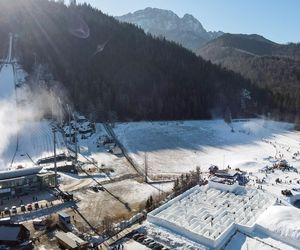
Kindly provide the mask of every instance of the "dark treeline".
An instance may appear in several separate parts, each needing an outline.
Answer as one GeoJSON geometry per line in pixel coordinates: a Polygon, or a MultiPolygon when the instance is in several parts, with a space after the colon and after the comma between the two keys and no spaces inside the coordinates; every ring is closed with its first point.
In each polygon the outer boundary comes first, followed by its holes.
{"type": "Polygon", "coordinates": [[[36,62],[47,65],[52,74],[64,85],[76,109],[82,112],[89,114],[96,120],[103,120],[115,118],[122,120],[138,120],[145,119],[149,120],[174,119],[202,119],[217,116],[221,117],[226,109],[229,107],[233,116],[248,116],[265,113],[275,110],[279,112],[285,112],[284,107],[275,101],[270,91],[257,87],[241,76],[204,60],[187,50],[174,43],[147,35],[140,29],[132,25],[121,23],[97,10],[87,5],[74,6],[68,7],[62,4],[44,0],[0,0],[0,37],[7,39],[8,33],[13,32],[18,35],[18,53],[21,63],[28,72],[33,71],[36,62]],[[245,88],[251,92],[251,98],[242,97],[245,88]],[[96,53],[102,46],[107,44],[102,52],[96,53]],[[89,37],[86,31],[85,22],[89,28],[89,37]]]}
{"type": "Polygon", "coordinates": [[[272,92],[273,99],[273,103],[276,103],[277,109],[273,107],[269,107],[269,111],[278,118],[293,120],[295,116],[300,111],[300,43],[296,44],[278,44],[268,40],[258,35],[225,34],[209,43],[198,51],[200,55],[206,59],[219,64],[238,73],[251,80],[252,83],[260,87],[266,88],[268,92],[272,92]]]}

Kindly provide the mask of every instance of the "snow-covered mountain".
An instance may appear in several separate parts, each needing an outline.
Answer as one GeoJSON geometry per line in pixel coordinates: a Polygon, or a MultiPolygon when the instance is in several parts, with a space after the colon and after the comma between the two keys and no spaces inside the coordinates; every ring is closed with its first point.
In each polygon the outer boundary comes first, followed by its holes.
{"type": "Polygon", "coordinates": [[[194,50],[198,49],[209,41],[218,37],[224,33],[220,31],[216,32],[206,31],[200,22],[193,16],[189,14],[186,14],[181,18],[173,12],[169,10],[165,10],[154,8],[145,8],[147,9],[136,11],[136,12],[117,17],[116,18],[121,21],[135,24],[145,30],[145,32],[148,32],[156,36],[164,36],[166,39],[174,41],[182,45],[187,48],[194,50]]]}

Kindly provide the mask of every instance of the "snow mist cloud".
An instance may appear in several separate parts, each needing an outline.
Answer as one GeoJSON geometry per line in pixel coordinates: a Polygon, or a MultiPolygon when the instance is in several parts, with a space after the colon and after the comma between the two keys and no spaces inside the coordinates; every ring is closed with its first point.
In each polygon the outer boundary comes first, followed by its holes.
{"type": "Polygon", "coordinates": [[[25,126],[26,122],[31,122],[38,121],[46,115],[50,115],[53,111],[53,116],[57,118],[62,114],[60,105],[57,100],[57,99],[53,93],[47,90],[40,88],[34,92],[29,91],[28,88],[19,88],[17,92],[18,100],[19,103],[17,104],[14,96],[4,99],[0,100],[0,129],[1,133],[0,140],[0,170],[3,169],[8,168],[9,161],[11,161],[12,153],[16,148],[16,139],[18,134],[25,126]]]}

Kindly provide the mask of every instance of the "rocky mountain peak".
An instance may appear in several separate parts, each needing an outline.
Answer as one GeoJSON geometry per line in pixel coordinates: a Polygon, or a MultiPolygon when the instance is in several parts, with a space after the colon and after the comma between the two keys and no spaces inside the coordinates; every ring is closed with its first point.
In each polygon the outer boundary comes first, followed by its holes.
{"type": "Polygon", "coordinates": [[[193,50],[202,46],[212,39],[213,39],[223,34],[223,32],[207,32],[199,20],[197,20],[194,16],[190,14],[186,14],[181,18],[176,14],[169,10],[165,10],[156,8],[152,8],[148,7],[148,8],[124,15],[115,18],[121,21],[135,24],[145,30],[145,32],[149,32],[153,35],[158,36],[164,36],[166,39],[174,41],[184,46],[185,47],[193,50]]]}

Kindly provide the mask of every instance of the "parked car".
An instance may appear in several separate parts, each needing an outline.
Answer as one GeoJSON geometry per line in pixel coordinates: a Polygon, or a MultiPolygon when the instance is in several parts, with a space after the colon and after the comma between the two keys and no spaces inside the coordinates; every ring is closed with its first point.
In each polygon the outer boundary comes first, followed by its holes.
{"type": "Polygon", "coordinates": [[[139,237],[136,239],[136,241],[141,242],[144,240],[145,240],[146,236],[144,235],[139,237]]]}
{"type": "Polygon", "coordinates": [[[146,238],[142,243],[146,245],[152,243],[150,242],[154,242],[152,239],[148,238],[146,238]]]}
{"type": "Polygon", "coordinates": [[[137,238],[140,238],[138,237],[143,236],[143,234],[137,233],[133,235],[132,238],[132,239],[137,240],[137,238]]]}
{"type": "Polygon", "coordinates": [[[152,249],[153,249],[159,245],[157,242],[153,242],[147,245],[147,246],[151,248],[152,249]]]}
{"type": "Polygon", "coordinates": [[[34,206],[37,211],[39,209],[39,205],[37,201],[35,204],[34,202],[34,206]]]}
{"type": "Polygon", "coordinates": [[[163,246],[161,244],[157,243],[157,245],[151,249],[158,250],[162,250],[163,248],[163,246]]]}
{"type": "Polygon", "coordinates": [[[6,208],[5,206],[4,213],[9,215],[10,214],[10,210],[7,206],[6,208]]]}
{"type": "Polygon", "coordinates": [[[27,209],[28,211],[32,211],[33,207],[32,208],[32,204],[27,204],[27,209]]]}
{"type": "Polygon", "coordinates": [[[21,205],[20,208],[21,206],[21,211],[24,212],[26,211],[26,209],[25,205],[21,205]]]}
{"type": "Polygon", "coordinates": [[[12,206],[11,210],[13,214],[16,214],[17,212],[17,207],[16,206],[12,206]]]}

